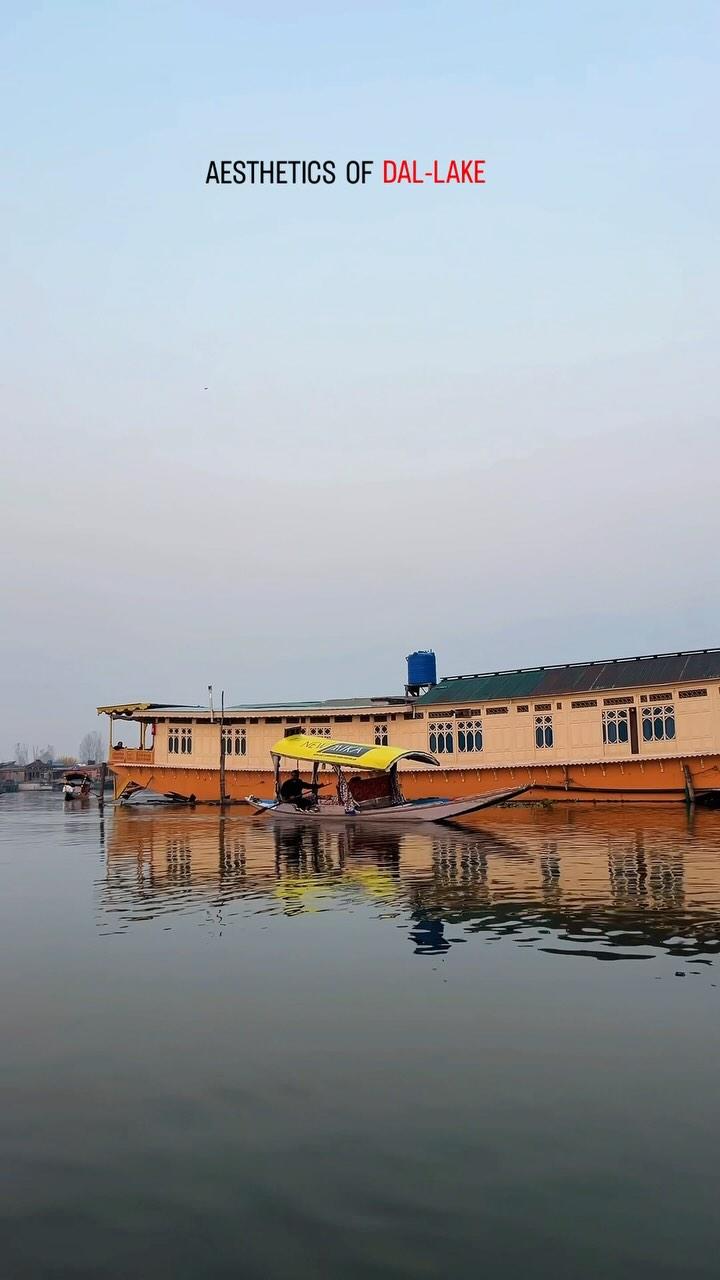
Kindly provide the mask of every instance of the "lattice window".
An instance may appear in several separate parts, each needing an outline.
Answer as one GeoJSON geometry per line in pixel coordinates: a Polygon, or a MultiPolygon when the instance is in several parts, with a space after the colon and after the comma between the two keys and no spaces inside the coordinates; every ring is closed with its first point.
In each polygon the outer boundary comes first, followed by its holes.
{"type": "Polygon", "coordinates": [[[225,727],[222,731],[222,741],[223,753],[227,758],[233,755],[240,756],[244,756],[247,752],[246,730],[242,728],[225,727]]]}
{"type": "Polygon", "coordinates": [[[699,688],[693,689],[681,690],[678,695],[680,699],[694,698],[707,696],[708,692],[707,688],[699,688]]]}
{"type": "Polygon", "coordinates": [[[534,710],[540,712],[551,711],[553,705],[549,702],[544,703],[534,704],[534,710]]]}
{"type": "Polygon", "coordinates": [[[642,708],[642,732],[644,741],[662,741],[675,739],[676,734],[674,708],[670,704],[642,708]]]}
{"type": "Polygon", "coordinates": [[[192,751],[192,725],[174,725],[169,728],[168,745],[168,749],[169,753],[178,754],[190,754],[192,751]]]}
{"type": "Polygon", "coordinates": [[[624,706],[633,704],[634,700],[633,696],[617,696],[615,697],[608,697],[603,699],[603,706],[624,706]]]}
{"type": "Polygon", "coordinates": [[[510,709],[506,706],[491,706],[486,708],[486,714],[488,715],[507,714],[510,709]]]}
{"type": "Polygon", "coordinates": [[[668,691],[667,692],[655,693],[650,694],[647,700],[652,703],[661,702],[669,702],[672,698],[672,693],[668,691]]]}
{"type": "Polygon", "coordinates": [[[603,744],[608,745],[625,744],[629,742],[629,714],[627,710],[603,710],[603,744]]]}
{"type": "Polygon", "coordinates": [[[597,707],[597,699],[585,699],[581,700],[575,700],[571,702],[571,709],[580,709],[597,707]]]}
{"type": "Polygon", "coordinates": [[[517,706],[516,711],[519,713],[525,713],[529,712],[529,704],[521,704],[517,706]]]}
{"type": "Polygon", "coordinates": [[[445,754],[454,752],[454,721],[432,721],[429,725],[429,749],[434,754],[445,754]]]}
{"type": "Polygon", "coordinates": [[[377,746],[388,746],[388,727],[387,722],[376,722],[374,725],[374,744],[377,746]]]}
{"type": "Polygon", "coordinates": [[[456,721],[458,751],[465,753],[482,751],[483,747],[482,719],[468,719],[456,721]]]}
{"type": "Polygon", "coordinates": [[[331,730],[329,726],[312,726],[312,735],[317,737],[330,738],[331,736],[331,730]]]}
{"type": "Polygon", "coordinates": [[[538,749],[552,748],[554,744],[553,725],[553,720],[552,715],[543,714],[539,715],[535,715],[535,744],[538,749]]]}

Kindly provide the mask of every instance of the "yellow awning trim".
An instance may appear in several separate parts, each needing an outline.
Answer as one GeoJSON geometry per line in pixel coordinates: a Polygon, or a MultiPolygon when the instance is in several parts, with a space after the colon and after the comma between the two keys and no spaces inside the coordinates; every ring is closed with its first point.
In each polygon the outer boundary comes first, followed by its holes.
{"type": "Polygon", "coordinates": [[[145,702],[136,702],[129,704],[122,704],[103,706],[97,707],[97,714],[120,715],[132,715],[136,713],[150,710],[155,705],[145,702]]]}

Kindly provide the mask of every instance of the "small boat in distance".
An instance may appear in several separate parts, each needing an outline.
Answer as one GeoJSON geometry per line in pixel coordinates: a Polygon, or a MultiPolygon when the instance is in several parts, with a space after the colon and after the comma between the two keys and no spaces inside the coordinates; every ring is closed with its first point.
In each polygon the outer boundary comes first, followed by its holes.
{"type": "Polygon", "coordinates": [[[79,799],[83,799],[89,797],[91,791],[92,781],[88,774],[82,771],[69,771],[64,774],[62,789],[63,799],[66,801],[79,799]]]}
{"type": "Polygon", "coordinates": [[[404,748],[335,741],[296,733],[281,740],[271,748],[275,785],[275,799],[268,800],[249,795],[246,800],[258,813],[307,818],[374,821],[406,821],[439,822],[451,820],[508,800],[527,791],[528,785],[454,799],[431,796],[406,802],[403,795],[397,766],[401,760],[437,767],[440,762],[429,752],[404,748]],[[327,784],[318,777],[324,767],[334,772],[334,795],[320,796],[320,789],[327,784]],[[290,776],[281,782],[281,760],[291,760],[297,764],[290,776]],[[300,762],[311,764],[311,782],[302,780],[298,766],[300,762]]]}

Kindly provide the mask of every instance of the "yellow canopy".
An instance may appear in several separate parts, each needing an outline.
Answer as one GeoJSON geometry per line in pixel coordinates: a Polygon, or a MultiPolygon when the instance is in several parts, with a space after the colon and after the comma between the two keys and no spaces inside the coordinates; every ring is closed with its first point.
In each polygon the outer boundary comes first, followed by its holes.
{"type": "Polygon", "coordinates": [[[439,762],[434,756],[427,752],[401,748],[354,743],[297,734],[279,740],[271,749],[273,755],[301,761],[334,765],[345,765],[353,769],[372,770],[386,772],[401,759],[437,766],[439,762]]]}

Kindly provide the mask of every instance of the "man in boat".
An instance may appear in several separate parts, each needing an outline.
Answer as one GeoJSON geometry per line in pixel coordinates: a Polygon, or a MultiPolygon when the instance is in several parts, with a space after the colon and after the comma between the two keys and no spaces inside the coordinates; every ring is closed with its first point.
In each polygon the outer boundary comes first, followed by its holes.
{"type": "Polygon", "coordinates": [[[283,802],[295,804],[299,809],[309,809],[315,806],[317,799],[317,789],[325,783],[310,783],[303,780],[297,768],[290,777],[280,787],[280,798],[283,802]],[[304,796],[303,791],[309,791],[312,795],[304,796]]]}

